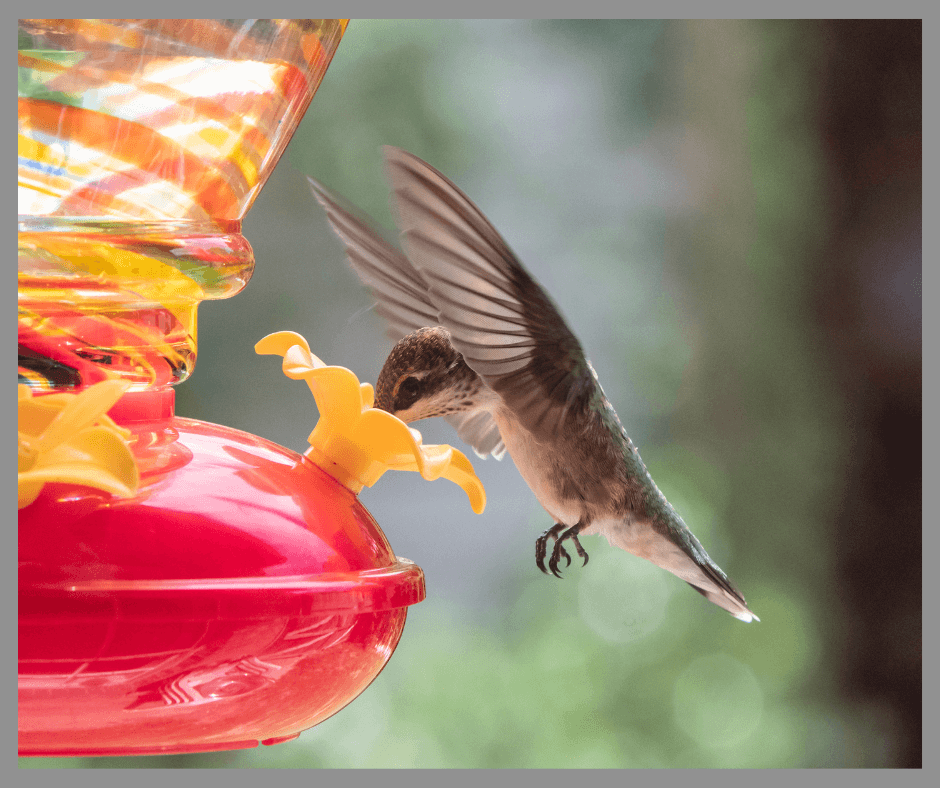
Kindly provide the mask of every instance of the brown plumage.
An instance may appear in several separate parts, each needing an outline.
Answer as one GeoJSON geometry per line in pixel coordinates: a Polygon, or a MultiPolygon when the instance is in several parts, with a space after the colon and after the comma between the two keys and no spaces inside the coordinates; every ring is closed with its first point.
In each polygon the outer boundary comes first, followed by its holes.
{"type": "Polygon", "coordinates": [[[478,208],[445,176],[416,157],[398,149],[385,148],[386,164],[394,195],[394,207],[406,256],[386,242],[350,207],[312,180],[314,192],[344,243],[352,267],[372,291],[397,343],[378,377],[376,404],[407,422],[443,415],[479,455],[510,453],[521,474],[555,523],[536,540],[536,564],[560,578],[559,561],[571,559],[563,544],[572,544],[586,564],[587,557],[578,536],[602,533],[611,544],[646,559],[677,575],[713,602],[743,621],[755,620],[744,599],[710,557],[654,483],[633,444],[603,392],[594,371],[553,301],[522,265],[478,208]]]}

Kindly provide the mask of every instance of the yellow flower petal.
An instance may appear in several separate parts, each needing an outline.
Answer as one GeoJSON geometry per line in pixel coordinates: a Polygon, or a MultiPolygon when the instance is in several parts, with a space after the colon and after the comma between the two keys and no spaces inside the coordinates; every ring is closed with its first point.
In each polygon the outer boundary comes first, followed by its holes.
{"type": "Polygon", "coordinates": [[[101,417],[116,403],[131,384],[125,381],[111,380],[98,383],[80,392],[64,406],[58,415],[40,437],[40,451],[45,451],[68,439],[72,435],[88,426],[101,417]]]}
{"type": "Polygon", "coordinates": [[[485,487],[476,475],[472,465],[467,457],[460,451],[453,449],[453,454],[443,474],[445,478],[455,483],[463,489],[469,498],[472,510],[477,514],[481,514],[485,510],[486,500],[485,487]]]}
{"type": "Polygon", "coordinates": [[[486,501],[485,488],[476,476],[471,463],[463,453],[456,449],[447,445],[418,446],[419,454],[409,457],[401,455],[388,463],[389,469],[419,472],[427,481],[443,477],[457,484],[464,490],[470,501],[473,511],[478,514],[483,512],[486,501]]]}
{"type": "Polygon", "coordinates": [[[62,482],[94,487],[121,496],[134,495],[139,484],[139,475],[135,460],[126,442],[131,432],[118,426],[104,414],[123,394],[131,384],[121,381],[106,381],[94,385],[77,394],[54,394],[34,398],[29,390],[18,389],[18,505],[21,509],[35,500],[46,482],[62,482]]]}
{"type": "Polygon", "coordinates": [[[135,491],[139,484],[139,472],[133,454],[122,438],[103,425],[86,429],[41,457],[37,469],[44,469],[48,467],[85,467],[98,471],[107,476],[109,486],[115,480],[128,489],[135,491]]]}
{"type": "Polygon", "coordinates": [[[359,381],[351,371],[343,367],[330,366],[308,371],[303,377],[314,396],[322,421],[324,417],[334,428],[348,430],[357,422],[363,411],[363,406],[359,381]]]}
{"type": "Polygon", "coordinates": [[[283,357],[293,345],[299,345],[305,348],[309,353],[309,346],[304,337],[296,332],[288,331],[282,331],[270,334],[258,341],[254,347],[256,354],[269,355],[277,355],[283,357]]]}
{"type": "Polygon", "coordinates": [[[288,349],[284,355],[282,367],[285,375],[292,378],[301,378],[308,372],[323,368],[327,366],[323,361],[309,351],[309,349],[300,345],[294,345],[288,349]]]}
{"type": "Polygon", "coordinates": [[[360,383],[354,374],[346,368],[326,365],[312,353],[305,339],[294,332],[277,332],[262,339],[254,346],[257,353],[283,356],[282,370],[289,378],[305,380],[313,394],[321,417],[307,439],[311,445],[305,454],[356,493],[364,486],[371,486],[389,469],[417,471],[428,481],[443,477],[455,482],[465,490],[475,512],[481,513],[485,505],[485,491],[466,456],[450,446],[423,446],[420,433],[389,413],[374,409],[374,389],[369,383],[360,383]]]}

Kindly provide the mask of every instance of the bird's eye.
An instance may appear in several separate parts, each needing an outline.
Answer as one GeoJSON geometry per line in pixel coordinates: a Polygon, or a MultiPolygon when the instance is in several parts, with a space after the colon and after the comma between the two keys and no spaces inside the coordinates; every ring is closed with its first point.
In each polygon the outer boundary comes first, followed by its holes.
{"type": "Polygon", "coordinates": [[[395,400],[395,412],[405,410],[413,405],[419,397],[421,390],[421,381],[412,376],[408,376],[400,383],[395,400]]]}

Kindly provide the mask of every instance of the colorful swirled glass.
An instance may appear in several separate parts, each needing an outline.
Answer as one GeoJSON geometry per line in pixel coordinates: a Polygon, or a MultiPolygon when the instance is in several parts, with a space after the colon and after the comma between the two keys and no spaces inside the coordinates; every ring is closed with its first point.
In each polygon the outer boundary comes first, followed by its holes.
{"type": "Polygon", "coordinates": [[[241,234],[241,221],[278,160],[318,86],[344,32],[346,20],[31,20],[20,20],[18,56],[19,380],[38,390],[65,390],[116,377],[131,382],[134,388],[163,387],[185,379],[196,363],[196,309],[202,300],[233,296],[248,282],[255,262],[250,246],[241,234]]]}

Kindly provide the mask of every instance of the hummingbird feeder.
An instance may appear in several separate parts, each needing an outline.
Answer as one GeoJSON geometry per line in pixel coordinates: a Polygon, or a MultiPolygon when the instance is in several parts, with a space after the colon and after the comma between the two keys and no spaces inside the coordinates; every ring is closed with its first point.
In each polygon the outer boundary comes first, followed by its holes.
{"type": "Polygon", "coordinates": [[[422,446],[420,435],[389,414],[372,409],[372,389],[347,370],[322,364],[298,335],[282,331],[257,343],[258,353],[282,355],[284,373],[308,383],[321,413],[304,456],[242,431],[174,415],[174,385],[190,375],[196,356],[196,311],[200,300],[233,296],[247,283],[255,262],[240,223],[276,163],[315,92],[347,26],[344,20],[19,20],[19,442],[19,754],[52,756],[158,754],[243,748],[289,740],[350,704],[383,669],[401,637],[408,607],[425,598],[421,568],[394,554],[383,532],[355,495],[391,467],[452,479],[465,488],[475,510],[483,510],[483,490],[464,455],[447,446],[422,446]]]}

